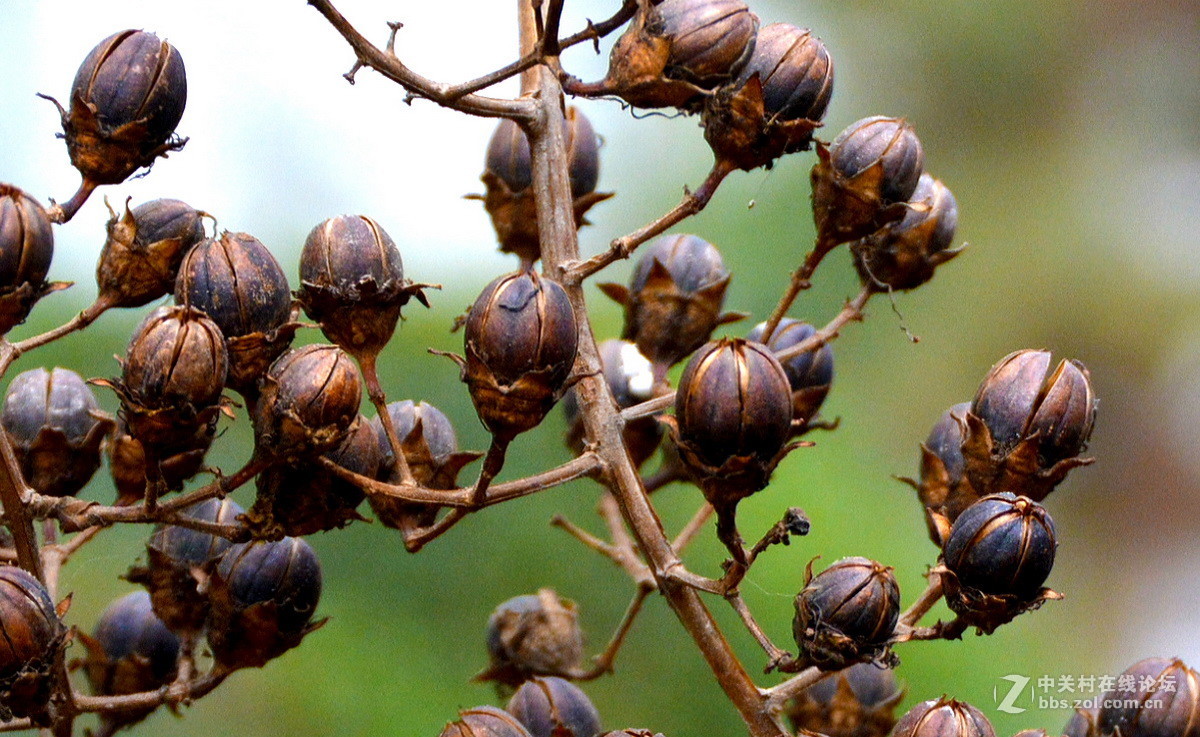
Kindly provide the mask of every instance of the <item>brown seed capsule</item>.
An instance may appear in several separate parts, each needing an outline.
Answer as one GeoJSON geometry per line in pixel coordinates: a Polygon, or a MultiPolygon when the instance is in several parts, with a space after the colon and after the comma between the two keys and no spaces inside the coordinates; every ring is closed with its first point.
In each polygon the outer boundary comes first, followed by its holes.
{"type": "Polygon", "coordinates": [[[66,631],[59,619],[54,604],[44,586],[28,572],[13,566],[0,566],[0,631],[4,632],[0,644],[0,718],[6,721],[16,717],[31,717],[35,724],[43,724],[51,689],[51,668],[65,640],[66,631]]]}
{"type": "Polygon", "coordinates": [[[102,414],[92,391],[77,373],[61,367],[49,371],[39,368],[21,373],[10,383],[0,415],[0,421],[11,443],[25,481],[38,493],[54,496],[73,496],[86,485],[100,464],[100,446],[112,427],[112,421],[102,414]]]}
{"type": "MultiPolygon", "coordinates": [[[[599,346],[603,375],[618,407],[624,409],[653,397],[654,374],[651,364],[637,349],[636,345],[623,340],[607,340],[599,346]]],[[[640,466],[648,460],[659,446],[663,429],[655,417],[646,417],[626,422],[622,432],[625,443],[636,466],[640,466]]],[[[584,451],[584,424],[574,389],[567,391],[562,403],[567,419],[567,445],[576,455],[584,451]]]]}
{"type": "Polygon", "coordinates": [[[926,510],[926,521],[931,539],[940,549],[949,535],[950,526],[962,511],[980,498],[968,483],[964,482],[965,463],[963,450],[968,424],[966,419],[970,409],[970,403],[965,402],[953,406],[945,412],[934,426],[921,449],[920,482],[907,478],[901,479],[917,490],[919,499],[926,510]]]}
{"type": "Polygon", "coordinates": [[[224,668],[262,667],[270,660],[297,646],[307,634],[324,623],[310,623],[321,595],[322,579],[319,561],[311,547],[303,539],[286,537],[276,542],[259,541],[234,545],[224,554],[212,580],[212,607],[207,625],[209,646],[217,663],[224,668]]]}
{"type": "Polygon", "coordinates": [[[328,345],[310,345],[287,352],[272,364],[263,382],[260,400],[255,408],[254,421],[256,452],[264,457],[291,458],[315,457],[336,448],[345,437],[358,417],[362,388],[357,367],[347,354],[337,347],[328,345]]]}
{"type": "MultiPolygon", "coordinates": [[[[114,601],[105,609],[92,636],[78,634],[87,649],[84,671],[96,695],[113,696],[150,691],[169,685],[176,676],[176,662],[180,647],[178,639],[154,613],[149,595],[144,591],[136,591],[114,601]]],[[[138,722],[154,710],[152,708],[108,713],[102,717],[110,727],[128,726],[138,722]]]]}
{"type": "MultiPolygon", "coordinates": [[[[830,390],[834,374],[833,352],[829,345],[824,345],[819,348],[799,354],[782,363],[792,390],[793,418],[793,434],[800,435],[807,431],[818,416],[819,410],[830,390]]],[[[787,349],[812,337],[817,331],[812,325],[792,318],[782,318],[772,335],[768,347],[774,354],[787,349]]],[[[757,324],[747,337],[748,341],[759,342],[766,326],[766,322],[757,324]]]]}
{"type": "Polygon", "coordinates": [[[1099,737],[1097,721],[1097,710],[1076,708],[1063,729],[1063,737],[1099,737]]]}
{"type": "MultiPolygon", "coordinates": [[[[480,453],[459,451],[456,433],[448,417],[429,403],[405,400],[389,403],[387,407],[401,444],[409,469],[418,485],[431,489],[453,489],[458,487],[457,478],[462,468],[480,457],[480,453]]],[[[407,531],[433,524],[440,507],[434,505],[416,504],[380,495],[371,495],[368,500],[379,521],[387,527],[407,531]]],[[[381,460],[378,477],[382,481],[394,482],[399,480],[396,460],[378,417],[370,419],[380,445],[381,460]]]]}
{"type": "Polygon", "coordinates": [[[812,202],[817,232],[817,251],[826,251],[839,244],[867,236],[887,224],[900,219],[909,211],[906,203],[913,195],[923,169],[924,155],[922,147],[911,125],[903,119],[874,116],[857,121],[840,133],[831,146],[818,145],[818,161],[812,172],[812,202]]]}
{"type": "Polygon", "coordinates": [[[859,663],[818,682],[803,692],[787,706],[786,713],[795,730],[804,730],[832,737],[887,737],[896,723],[895,709],[905,692],[898,687],[893,671],[870,663],[859,663]]]}
{"type": "Polygon", "coordinates": [[[840,560],[818,575],[812,576],[811,561],[806,570],[806,583],[795,599],[796,614],[793,623],[793,635],[806,663],[826,669],[838,670],[856,662],[874,661],[894,666],[895,658],[888,647],[901,611],[899,590],[891,568],[863,557],[852,557],[840,560]]]}
{"type": "Polygon", "coordinates": [[[438,737],[532,737],[525,728],[516,718],[507,712],[492,706],[484,706],[463,710],[458,721],[448,723],[438,737]]]}
{"type": "MultiPolygon", "coordinates": [[[[355,511],[366,495],[360,488],[341,478],[318,463],[302,462],[295,465],[287,464],[273,465],[256,478],[257,497],[254,505],[245,517],[255,539],[277,539],[285,535],[300,536],[343,527],[355,520],[364,519],[355,511]]],[[[370,478],[377,477],[382,459],[380,439],[376,427],[360,416],[342,443],[324,456],[346,469],[370,478]]]]}
{"type": "MultiPolygon", "coordinates": [[[[193,636],[201,630],[207,618],[210,606],[208,581],[219,561],[232,544],[229,540],[213,534],[175,525],[159,526],[146,544],[148,564],[131,568],[126,577],[129,581],[143,585],[149,593],[155,614],[171,631],[183,636],[193,636]]],[[[225,525],[235,524],[244,510],[232,499],[209,499],[189,507],[182,514],[196,520],[225,525]]]]}
{"type": "Polygon", "coordinates": [[[53,254],[53,234],[48,216],[39,204],[25,192],[11,185],[0,183],[0,336],[4,335],[15,326],[23,322],[37,301],[53,288],[46,281],[53,254]]]}
{"type": "Polygon", "coordinates": [[[463,374],[477,412],[485,427],[497,438],[508,440],[536,426],[559,399],[575,360],[578,330],[572,306],[563,288],[555,282],[532,271],[525,271],[499,277],[488,285],[474,303],[467,319],[464,338],[466,359],[463,374]]]}
{"type": "Polygon", "coordinates": [[[533,737],[596,737],[600,730],[600,719],[599,714],[592,702],[582,690],[570,682],[558,677],[537,677],[527,681],[518,688],[506,706],[506,710],[520,721],[533,737]]]}
{"type": "Polygon", "coordinates": [[[140,442],[146,452],[159,459],[192,450],[211,436],[219,411],[219,404],[228,365],[224,339],[219,328],[201,312],[187,307],[160,307],[148,315],[130,341],[121,379],[113,386],[122,401],[122,413],[131,436],[140,442]]]}
{"type": "Polygon", "coordinates": [[[900,719],[892,733],[893,737],[995,737],[995,733],[990,723],[980,710],[966,703],[944,697],[940,699],[925,701],[915,706],[900,719]]]}
{"type": "Polygon", "coordinates": [[[300,262],[301,289],[295,294],[308,316],[320,324],[325,335],[334,343],[356,357],[377,355],[391,338],[404,305],[414,296],[428,307],[421,285],[415,285],[405,279],[401,256],[394,242],[375,221],[364,216],[343,215],[324,221],[311,231],[303,247],[300,262]]]}
{"type": "MultiPolygon", "coordinates": [[[[492,222],[502,251],[518,255],[526,268],[540,258],[540,240],[533,192],[530,148],[527,136],[515,122],[505,119],[498,124],[487,148],[486,167],[482,179],[487,188],[485,196],[469,195],[473,199],[482,199],[492,222]]],[[[596,204],[612,197],[612,193],[596,193],[599,174],[599,141],[588,119],[576,107],[567,107],[564,121],[568,166],[576,228],[589,224],[585,216],[588,210],[596,204]]]]}
{"type": "Polygon", "coordinates": [[[158,157],[181,148],[187,140],[174,137],[174,131],[183,114],[187,95],[186,76],[181,56],[175,48],[151,33],[135,30],[125,30],[109,36],[92,50],[79,68],[72,86],[69,112],[58,105],[71,162],[82,175],[86,185],[119,184],[141,167],[150,167],[158,157]]]}
{"type": "Polygon", "coordinates": [[[224,336],[229,356],[228,386],[244,396],[256,394],[258,382],[270,364],[288,348],[298,325],[291,323],[291,296],[286,275],[269,250],[252,235],[224,231],[219,238],[203,240],[188,252],[179,271],[174,294],[176,304],[188,305],[202,311],[219,326],[224,336]]]}
{"type": "Polygon", "coordinates": [[[586,96],[617,95],[636,108],[676,107],[688,110],[694,109],[705,95],[735,77],[753,53],[758,20],[742,0],[662,0],[657,3],[642,3],[625,33],[616,42],[611,53],[608,74],[599,82],[586,84],[571,80],[563,86],[568,93],[586,96]]]}
{"type": "Polygon", "coordinates": [[[130,209],[127,204],[123,215],[119,216],[114,212],[107,225],[107,238],[98,263],[96,277],[99,293],[98,301],[110,307],[139,307],[173,291],[180,266],[186,253],[204,238],[203,214],[181,201],[170,199],[157,199],[130,209]]]}
{"type": "Polygon", "coordinates": [[[579,668],[583,655],[583,636],[578,623],[578,615],[574,602],[561,598],[552,589],[542,589],[536,594],[515,597],[501,604],[490,616],[487,625],[486,643],[490,661],[488,668],[477,676],[475,680],[492,680],[514,687],[534,675],[569,676],[579,668]]]}
{"type": "Polygon", "coordinates": [[[913,289],[932,279],[936,267],[958,255],[962,249],[948,250],[953,241],[958,219],[956,198],[941,181],[923,173],[909,203],[907,211],[901,219],[887,225],[851,246],[856,268],[864,285],[872,285],[879,291],[913,289]]]}
{"type": "Polygon", "coordinates": [[[650,244],[636,266],[629,287],[608,283],[599,285],[605,294],[625,307],[624,339],[636,343],[641,353],[664,372],[667,367],[685,358],[708,340],[716,326],[743,318],[739,313],[720,314],[730,277],[717,248],[701,238],[691,235],[667,235],[650,244]]]}
{"type": "Polygon", "coordinates": [[[833,87],[833,65],[826,46],[808,30],[777,22],[758,30],[754,52],[736,80],[707,100],[702,115],[705,136],[719,161],[748,171],[761,166],[771,167],[775,159],[787,153],[807,150],[811,144],[813,130],[820,126],[831,98],[833,87]]]}
{"type": "MultiPolygon", "coordinates": [[[[145,451],[141,443],[130,435],[124,420],[118,417],[117,424],[106,445],[110,471],[117,491],[116,505],[129,505],[144,498],[146,488],[147,474],[145,451]]],[[[157,460],[162,482],[168,491],[180,491],[184,483],[202,470],[206,454],[215,436],[216,424],[211,422],[191,437],[188,446],[179,448],[172,454],[157,460]]]]}
{"type": "Polygon", "coordinates": [[[1105,694],[1096,721],[1099,734],[1125,737],[1197,737],[1200,733],[1200,674],[1178,659],[1158,658],[1147,658],[1131,666],[1119,677],[1115,688],[1105,694]]]}

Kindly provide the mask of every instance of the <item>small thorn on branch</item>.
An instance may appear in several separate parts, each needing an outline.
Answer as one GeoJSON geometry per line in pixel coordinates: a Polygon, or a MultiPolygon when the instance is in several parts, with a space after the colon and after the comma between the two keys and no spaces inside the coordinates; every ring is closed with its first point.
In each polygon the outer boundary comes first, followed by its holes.
{"type": "Polygon", "coordinates": [[[365,66],[361,60],[356,60],[356,61],[348,72],[342,75],[343,77],[349,84],[354,85],[356,81],[355,79],[357,72],[365,66]]]}
{"type": "Polygon", "coordinates": [[[387,24],[390,30],[389,37],[385,46],[385,51],[389,56],[396,57],[395,50],[395,42],[398,31],[404,27],[403,22],[388,22],[387,24]]]}

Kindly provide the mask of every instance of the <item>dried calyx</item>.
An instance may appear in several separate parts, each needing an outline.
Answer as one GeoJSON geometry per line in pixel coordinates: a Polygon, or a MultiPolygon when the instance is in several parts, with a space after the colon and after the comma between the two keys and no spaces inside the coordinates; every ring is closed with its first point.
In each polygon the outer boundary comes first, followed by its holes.
{"type": "Polygon", "coordinates": [[[950,249],[957,225],[958,214],[955,196],[941,181],[924,172],[909,202],[907,211],[900,220],[889,223],[865,238],[851,245],[855,266],[863,283],[880,291],[914,289],[932,278],[937,267],[961,253],[963,248],[950,249]]]}
{"type": "Polygon", "coordinates": [[[99,295],[96,301],[106,307],[139,307],[173,291],[181,264],[187,252],[204,238],[203,214],[178,199],[156,199],[130,209],[127,202],[123,215],[113,212],[107,224],[107,238],[98,262],[96,277],[99,295]]]}
{"type": "Polygon", "coordinates": [[[500,604],[488,619],[486,635],[489,666],[475,678],[482,681],[490,680],[506,686],[514,687],[531,677],[537,675],[569,677],[578,670],[583,657],[583,639],[574,602],[560,597],[551,589],[542,589],[537,594],[514,597],[500,604]]]}

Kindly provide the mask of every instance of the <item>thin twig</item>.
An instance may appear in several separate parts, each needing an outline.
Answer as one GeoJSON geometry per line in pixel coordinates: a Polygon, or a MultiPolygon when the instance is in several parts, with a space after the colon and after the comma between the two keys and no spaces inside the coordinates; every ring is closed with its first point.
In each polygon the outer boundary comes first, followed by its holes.
{"type": "Polygon", "coordinates": [[[367,387],[369,399],[375,407],[377,415],[383,428],[394,457],[394,462],[400,475],[400,482],[404,485],[412,485],[416,483],[402,446],[402,440],[399,436],[387,405],[386,395],[379,381],[377,370],[377,353],[370,353],[359,357],[360,369],[367,387]]]}
{"type": "Polygon", "coordinates": [[[112,307],[111,303],[102,297],[98,297],[95,302],[66,323],[49,331],[26,339],[13,344],[14,357],[18,357],[34,349],[52,342],[89,326],[105,312],[112,307]]]}
{"type": "Polygon", "coordinates": [[[768,664],[764,671],[770,673],[777,664],[791,658],[790,653],[777,647],[762,629],[752,614],[741,595],[735,591],[726,597],[748,630],[768,656],[768,664]]]}
{"type": "Polygon", "coordinates": [[[944,591],[942,575],[932,571],[929,575],[927,587],[918,598],[901,616],[899,621],[902,626],[914,627],[935,604],[941,600],[944,591]]]}
{"type": "Polygon", "coordinates": [[[652,581],[639,585],[621,621],[605,649],[601,654],[594,659],[593,667],[589,670],[574,676],[573,680],[593,680],[605,674],[612,672],[616,656],[626,639],[649,594],[656,590],[656,585],[652,581]]]}

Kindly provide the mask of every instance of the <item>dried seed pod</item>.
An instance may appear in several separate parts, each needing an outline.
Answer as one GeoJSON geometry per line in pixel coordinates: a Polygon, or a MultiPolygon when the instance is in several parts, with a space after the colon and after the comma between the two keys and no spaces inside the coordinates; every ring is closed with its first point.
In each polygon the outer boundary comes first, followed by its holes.
{"type": "Polygon", "coordinates": [[[262,384],[260,399],[255,408],[254,419],[256,453],[264,457],[291,458],[311,458],[336,448],[346,436],[358,415],[362,389],[358,371],[351,358],[338,347],[327,345],[309,345],[285,353],[271,365],[262,384]]]}
{"type": "Polygon", "coordinates": [[[131,340],[123,366],[123,376],[113,386],[121,400],[123,416],[130,434],[155,461],[193,449],[208,442],[216,422],[228,364],[225,342],[217,325],[198,310],[186,307],[160,307],[149,314],[131,340]]]}
{"type": "Polygon", "coordinates": [[[706,345],[691,358],[680,379],[676,397],[674,418],[664,418],[671,428],[671,435],[689,472],[696,478],[706,499],[716,508],[718,536],[739,563],[744,562],[744,552],[735,522],[736,507],[740,500],[765,487],[776,465],[794,446],[788,445],[792,424],[791,390],[785,370],[765,346],[738,338],[725,338],[706,345]]]}
{"type": "Polygon", "coordinates": [[[960,584],[989,594],[1027,599],[1037,594],[1052,569],[1057,543],[1054,523],[1042,506],[1028,499],[1007,492],[983,498],[964,511],[955,521],[944,550],[945,565],[956,575],[960,584]]]}
{"type": "MultiPolygon", "coordinates": [[[[417,484],[426,488],[447,490],[457,488],[457,477],[462,468],[480,457],[480,453],[459,451],[456,433],[448,417],[435,407],[423,401],[416,403],[410,400],[390,402],[387,407],[401,444],[409,468],[417,484]]],[[[380,495],[372,495],[367,499],[378,520],[387,527],[407,531],[433,524],[440,506],[415,504],[380,495]]],[[[381,459],[378,478],[390,482],[398,481],[396,460],[378,417],[370,420],[380,444],[381,459]]]]}
{"type": "Polygon", "coordinates": [[[46,280],[53,254],[53,234],[49,218],[38,202],[21,190],[11,185],[0,183],[0,336],[7,334],[13,327],[23,322],[37,301],[54,288],[46,280]]]}
{"type": "Polygon", "coordinates": [[[486,641],[490,662],[488,668],[477,676],[476,681],[492,680],[513,688],[534,675],[561,676],[568,677],[579,668],[583,655],[583,639],[574,602],[560,597],[551,589],[541,589],[537,594],[514,597],[500,604],[488,619],[486,641]]]}
{"type": "Polygon", "coordinates": [[[833,92],[833,64],[825,45],[808,30],[783,23],[766,25],[758,31],[754,52],[736,80],[707,100],[702,115],[705,136],[719,162],[748,171],[761,166],[770,168],[775,159],[787,153],[808,150],[813,132],[821,124],[833,92]]]}
{"type": "Polygon", "coordinates": [[[108,307],[139,307],[172,292],[185,254],[204,238],[203,214],[181,201],[172,199],[156,199],[129,210],[128,203],[122,216],[113,213],[107,224],[107,238],[98,263],[96,277],[99,292],[98,301],[108,307]]]}
{"type": "MultiPolygon", "coordinates": [[[[129,581],[143,585],[149,593],[154,612],[171,631],[183,636],[193,636],[201,630],[207,618],[210,606],[207,582],[218,562],[232,545],[229,540],[210,533],[173,525],[158,527],[146,544],[148,565],[132,567],[126,576],[129,581]]],[[[235,524],[244,510],[231,499],[210,499],[188,507],[182,514],[195,520],[225,525],[235,524]]]]}
{"type": "MultiPolygon", "coordinates": [[[[302,462],[294,465],[286,464],[273,465],[256,478],[257,497],[254,505],[245,518],[255,539],[277,539],[285,535],[300,536],[343,527],[355,520],[364,519],[355,511],[366,495],[359,487],[341,478],[318,463],[302,462]]],[[[340,445],[324,456],[346,469],[370,478],[377,477],[382,461],[381,442],[377,429],[361,415],[340,445]]]]}
{"type": "Polygon", "coordinates": [[[1104,695],[1096,720],[1096,725],[1100,734],[1127,737],[1197,737],[1200,733],[1200,674],[1178,659],[1148,658],[1134,664],[1119,677],[1116,687],[1104,695]],[[1122,689],[1123,684],[1132,687],[1122,689]]]}
{"type": "Polygon", "coordinates": [[[506,441],[536,426],[560,397],[576,357],[578,330],[573,309],[565,291],[558,283],[531,271],[503,275],[488,285],[474,303],[467,319],[464,338],[466,358],[463,374],[478,414],[485,427],[497,438],[506,441]]]}
{"type": "MultiPolygon", "coordinates": [[[[84,671],[95,695],[116,696],[154,690],[169,685],[176,676],[176,663],[180,648],[179,640],[154,613],[149,595],[144,591],[135,591],[114,601],[105,609],[92,636],[79,634],[87,650],[84,671]]],[[[106,713],[101,718],[113,729],[137,723],[154,710],[150,708],[106,713]]]]}
{"type": "Polygon", "coordinates": [[[187,94],[186,76],[181,55],[173,46],[151,33],[132,29],[116,33],[103,40],[87,56],[77,71],[72,87],[68,112],[55,100],[49,98],[58,108],[72,165],[81,173],[83,180],[80,191],[66,208],[73,214],[96,185],[121,183],[138,169],[151,166],[158,157],[180,149],[187,142],[173,134],[184,112],[187,94]]]}
{"type": "Polygon", "coordinates": [[[592,702],[582,690],[570,682],[558,677],[537,677],[524,682],[516,691],[506,706],[506,710],[519,720],[533,737],[596,737],[600,731],[600,716],[592,702]]]}
{"type": "Polygon", "coordinates": [[[786,712],[794,730],[819,733],[831,737],[887,737],[896,723],[895,709],[905,692],[898,687],[893,671],[870,663],[859,663],[817,682],[787,705],[786,712]]]}
{"type": "Polygon", "coordinates": [[[656,3],[641,4],[631,23],[612,48],[608,73],[602,81],[586,84],[571,80],[563,88],[571,94],[590,96],[616,95],[635,107],[648,108],[673,107],[691,110],[717,87],[735,78],[753,53],[758,20],[742,0],[662,0],[656,3]]]}
{"type": "Polygon", "coordinates": [[[718,325],[735,321],[745,316],[738,313],[720,314],[730,277],[716,246],[694,235],[668,235],[657,239],[649,245],[635,268],[629,287],[611,283],[599,285],[605,294],[625,307],[625,320],[622,338],[634,342],[643,355],[660,367],[660,372],[686,357],[706,342],[718,325]]]}
{"type": "Polygon", "coordinates": [[[262,667],[270,660],[299,645],[303,637],[324,623],[310,623],[320,597],[322,577],[319,562],[312,548],[300,538],[287,537],[275,542],[258,541],[234,545],[224,555],[214,574],[211,593],[212,607],[208,621],[208,642],[218,666],[225,668],[262,667]]]}
{"type": "Polygon", "coordinates": [[[967,418],[971,403],[965,402],[953,406],[944,412],[932,429],[921,449],[920,481],[902,479],[917,490],[919,499],[926,510],[926,521],[931,539],[940,549],[949,535],[950,526],[960,513],[980,498],[968,484],[964,482],[965,461],[963,451],[967,430],[967,418]]]}
{"type": "Polygon", "coordinates": [[[45,725],[46,707],[50,697],[53,664],[65,641],[66,630],[60,621],[53,602],[44,586],[28,572],[14,566],[0,566],[0,628],[4,635],[0,645],[0,719],[7,721],[17,717],[31,717],[35,724],[45,725]]]}
{"type": "Polygon", "coordinates": [[[291,323],[291,296],[286,275],[268,249],[252,235],[224,231],[219,238],[203,240],[188,252],[180,269],[174,292],[175,303],[200,309],[221,328],[229,354],[229,386],[243,395],[254,395],[257,384],[270,364],[288,348],[298,326],[291,323]]]}
{"type": "MultiPolygon", "coordinates": [[[[834,362],[832,348],[827,344],[816,349],[804,352],[781,363],[792,389],[794,435],[801,435],[808,430],[817,417],[820,408],[829,392],[834,375],[834,362]]],[[[775,353],[788,349],[812,337],[817,331],[812,325],[786,316],[779,323],[766,346],[775,353]]],[[[747,337],[749,341],[760,342],[766,326],[766,322],[757,324],[747,337]]]]}
{"type": "Polygon", "coordinates": [[[1097,721],[1097,710],[1076,708],[1063,729],[1063,737],[1099,737],[1097,721]]]}
{"type": "Polygon", "coordinates": [[[835,671],[857,662],[873,661],[895,666],[896,659],[888,647],[900,613],[900,593],[891,568],[862,557],[850,557],[838,561],[819,574],[813,577],[811,560],[806,569],[806,583],[795,599],[795,617],[793,621],[793,635],[803,659],[809,664],[835,671]]]}
{"type": "MultiPolygon", "coordinates": [[[[106,445],[110,472],[117,491],[116,505],[127,505],[143,499],[145,495],[147,480],[146,454],[142,444],[129,434],[125,421],[118,416],[117,424],[106,445]]],[[[161,482],[168,492],[182,490],[184,482],[192,478],[204,468],[205,457],[215,436],[216,423],[210,423],[190,438],[189,447],[179,448],[172,454],[157,460],[161,482]]]]}
{"type": "Polygon", "coordinates": [[[308,235],[300,257],[301,287],[296,296],[308,316],[320,324],[325,335],[334,343],[359,359],[377,355],[391,338],[404,305],[414,296],[428,307],[421,285],[416,285],[405,279],[401,256],[394,242],[376,221],[364,216],[341,215],[327,220],[316,226],[308,235]]]}
{"type": "Polygon", "coordinates": [[[902,219],[888,224],[851,246],[856,268],[864,285],[870,285],[880,291],[914,289],[932,278],[937,267],[958,255],[962,249],[949,250],[957,227],[958,213],[956,200],[952,192],[940,181],[923,172],[902,219]]]}
{"type": "MultiPolygon", "coordinates": [[[[497,235],[501,251],[518,255],[526,268],[540,258],[540,241],[532,183],[531,157],[528,139],[524,131],[512,120],[504,119],[497,126],[488,145],[485,170],[481,178],[486,186],[486,194],[468,196],[483,201],[497,235]]],[[[588,224],[585,213],[596,204],[610,198],[614,194],[596,192],[599,175],[599,141],[587,117],[575,107],[567,107],[564,121],[568,166],[576,228],[588,224]]]]}
{"type": "Polygon", "coordinates": [[[61,367],[49,371],[39,368],[21,373],[10,383],[0,415],[0,422],[8,436],[25,481],[38,493],[54,496],[73,496],[86,485],[100,465],[100,446],[112,427],[112,421],[102,414],[92,391],[77,373],[61,367]]]}
{"type": "Polygon", "coordinates": [[[507,712],[492,706],[482,706],[460,711],[459,720],[447,724],[438,737],[532,737],[525,728],[517,719],[507,712]]]}
{"type": "Polygon", "coordinates": [[[827,251],[838,244],[859,239],[904,216],[908,211],[907,203],[916,189],[924,164],[923,149],[911,125],[904,119],[876,116],[858,120],[840,133],[831,146],[817,145],[819,160],[812,172],[812,201],[817,233],[817,251],[827,251]]]}
{"type": "Polygon", "coordinates": [[[964,702],[943,697],[939,699],[925,701],[913,707],[901,718],[892,732],[893,737],[995,737],[995,733],[990,723],[980,710],[964,702]]]}
{"type": "MultiPolygon", "coordinates": [[[[599,347],[603,375],[618,407],[623,410],[653,397],[654,379],[652,366],[633,343],[620,340],[606,340],[599,347]]],[[[625,422],[622,434],[635,466],[639,467],[649,459],[660,444],[663,428],[653,416],[625,422]]],[[[584,451],[584,425],[575,390],[571,389],[564,397],[563,404],[568,426],[566,442],[568,447],[577,454],[584,451]]]]}

